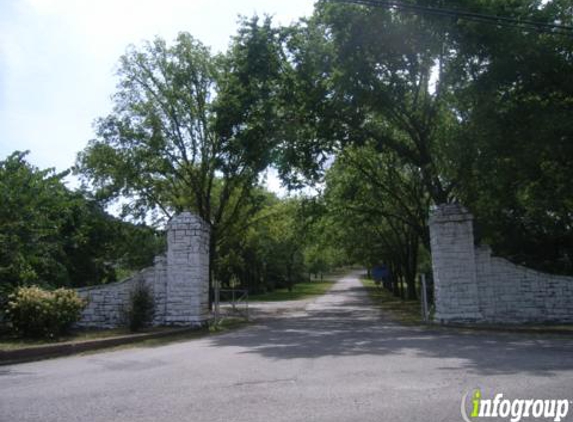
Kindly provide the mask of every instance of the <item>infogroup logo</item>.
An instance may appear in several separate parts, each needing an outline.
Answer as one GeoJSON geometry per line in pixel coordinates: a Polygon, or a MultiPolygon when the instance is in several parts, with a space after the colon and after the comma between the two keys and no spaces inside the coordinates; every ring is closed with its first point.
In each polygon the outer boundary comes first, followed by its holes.
{"type": "Polygon", "coordinates": [[[461,403],[461,415],[465,422],[472,422],[484,418],[490,418],[507,419],[512,422],[519,422],[523,419],[531,420],[534,419],[543,419],[555,422],[561,422],[568,414],[571,401],[566,399],[506,399],[502,393],[496,393],[492,400],[484,398],[480,389],[476,389],[470,399],[470,392],[467,392],[463,395],[461,403]]]}

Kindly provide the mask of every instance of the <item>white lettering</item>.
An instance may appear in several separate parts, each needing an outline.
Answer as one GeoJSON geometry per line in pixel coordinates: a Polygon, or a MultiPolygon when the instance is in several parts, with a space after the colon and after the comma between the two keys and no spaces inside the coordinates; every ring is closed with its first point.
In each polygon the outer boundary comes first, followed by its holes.
{"type": "Polygon", "coordinates": [[[480,404],[479,417],[490,417],[491,414],[492,402],[491,400],[487,400],[481,399],[480,404]]]}
{"type": "Polygon", "coordinates": [[[526,400],[525,403],[525,409],[522,416],[525,417],[529,417],[530,415],[530,410],[534,402],[534,400],[530,399],[532,400],[526,400]]]}
{"type": "Polygon", "coordinates": [[[547,418],[551,417],[555,417],[555,414],[556,400],[545,400],[544,417],[547,418]]]}
{"type": "Polygon", "coordinates": [[[544,408],[544,404],[542,400],[535,400],[532,410],[532,416],[536,418],[538,418],[542,416],[544,408]]]}
{"type": "Polygon", "coordinates": [[[558,400],[557,405],[557,410],[556,415],[554,420],[555,422],[559,422],[568,414],[569,408],[569,404],[568,400],[558,400]]]}
{"type": "MultiPolygon", "coordinates": [[[[521,422],[523,418],[544,418],[556,422],[560,422],[568,415],[570,404],[570,400],[517,399],[512,400],[504,399],[503,393],[497,393],[492,400],[478,398],[473,403],[473,417],[484,418],[510,418],[510,422],[521,422]],[[478,403],[479,405],[479,414],[476,414],[478,403]]],[[[465,421],[470,422],[466,414],[464,414],[466,400],[468,393],[462,398],[462,415],[465,421]]]]}
{"type": "Polygon", "coordinates": [[[502,398],[503,398],[503,394],[501,393],[500,393],[496,395],[493,401],[493,410],[491,414],[491,417],[498,417],[498,407],[502,398]]]}
{"type": "Polygon", "coordinates": [[[523,409],[525,402],[524,400],[514,400],[512,405],[511,408],[511,422],[518,422],[521,420],[522,416],[523,409]]]}
{"type": "Polygon", "coordinates": [[[511,403],[510,401],[506,399],[501,402],[499,409],[499,416],[503,418],[505,418],[509,416],[511,409],[511,403]]]}

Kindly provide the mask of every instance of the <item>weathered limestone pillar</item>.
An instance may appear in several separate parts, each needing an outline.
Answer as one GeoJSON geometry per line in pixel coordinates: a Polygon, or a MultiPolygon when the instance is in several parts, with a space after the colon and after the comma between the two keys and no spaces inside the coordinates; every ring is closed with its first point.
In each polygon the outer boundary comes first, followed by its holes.
{"type": "Polygon", "coordinates": [[[452,204],[439,206],[430,217],[429,223],[431,242],[431,250],[435,292],[436,320],[442,322],[465,322],[478,321],[482,319],[479,309],[479,299],[476,272],[473,227],[473,217],[462,205],[452,204]]]}
{"type": "Polygon", "coordinates": [[[152,282],[155,308],[153,324],[157,326],[165,325],[167,285],[168,273],[167,259],[166,255],[160,255],[155,257],[154,262],[154,276],[152,282]]]}
{"type": "Polygon", "coordinates": [[[165,325],[173,325],[186,326],[201,325],[207,321],[208,317],[209,252],[210,234],[209,225],[200,218],[188,212],[184,212],[172,218],[167,227],[167,239],[168,243],[167,260],[167,276],[165,306],[165,325]]]}

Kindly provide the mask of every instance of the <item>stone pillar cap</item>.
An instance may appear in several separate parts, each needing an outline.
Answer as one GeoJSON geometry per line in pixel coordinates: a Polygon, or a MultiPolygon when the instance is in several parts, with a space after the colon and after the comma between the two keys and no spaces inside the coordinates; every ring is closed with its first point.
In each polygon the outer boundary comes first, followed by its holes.
{"type": "Polygon", "coordinates": [[[178,224],[200,224],[205,230],[210,230],[210,226],[207,222],[197,215],[188,211],[185,211],[175,215],[171,218],[167,224],[167,229],[168,229],[178,224]]]}
{"type": "Polygon", "coordinates": [[[437,208],[431,212],[429,223],[432,224],[437,223],[458,222],[469,221],[473,220],[473,216],[465,207],[460,204],[444,204],[437,206],[437,208]]]}

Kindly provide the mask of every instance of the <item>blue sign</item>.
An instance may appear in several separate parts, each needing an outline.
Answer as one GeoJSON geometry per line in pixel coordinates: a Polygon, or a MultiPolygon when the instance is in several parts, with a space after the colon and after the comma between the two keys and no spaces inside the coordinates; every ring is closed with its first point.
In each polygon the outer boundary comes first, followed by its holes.
{"type": "Polygon", "coordinates": [[[378,265],[373,268],[372,273],[373,279],[376,281],[380,281],[385,280],[388,276],[389,275],[388,268],[384,265],[378,265]]]}

